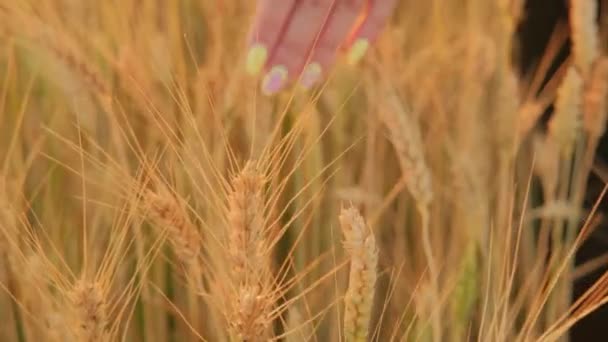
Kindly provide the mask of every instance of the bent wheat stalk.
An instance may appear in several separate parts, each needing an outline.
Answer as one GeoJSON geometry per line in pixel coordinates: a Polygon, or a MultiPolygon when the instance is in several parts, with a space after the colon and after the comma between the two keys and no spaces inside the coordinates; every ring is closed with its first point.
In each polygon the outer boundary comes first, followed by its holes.
{"type": "MultiPolygon", "coordinates": [[[[432,182],[432,174],[426,161],[419,124],[403,106],[396,94],[389,92],[389,107],[380,112],[380,117],[389,132],[389,138],[396,151],[398,159],[408,190],[416,202],[416,207],[421,218],[422,248],[428,263],[430,283],[433,289],[434,299],[439,302],[439,288],[438,281],[439,273],[433,252],[430,228],[430,207],[434,196],[432,182]]],[[[435,313],[433,319],[433,329],[436,341],[441,340],[441,325],[439,313],[435,313]]]]}

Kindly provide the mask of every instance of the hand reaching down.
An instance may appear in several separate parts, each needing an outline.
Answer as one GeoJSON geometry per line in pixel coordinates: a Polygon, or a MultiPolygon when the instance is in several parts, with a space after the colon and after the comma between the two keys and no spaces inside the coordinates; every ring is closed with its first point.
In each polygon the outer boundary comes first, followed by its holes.
{"type": "Polygon", "coordinates": [[[262,92],[268,96],[280,91],[289,83],[295,81],[307,89],[318,83],[333,65],[340,51],[346,52],[346,60],[348,64],[354,65],[362,58],[372,42],[376,39],[395,7],[398,0],[260,0],[253,25],[249,37],[249,49],[247,59],[247,72],[253,76],[265,72],[262,82],[262,92]]]}

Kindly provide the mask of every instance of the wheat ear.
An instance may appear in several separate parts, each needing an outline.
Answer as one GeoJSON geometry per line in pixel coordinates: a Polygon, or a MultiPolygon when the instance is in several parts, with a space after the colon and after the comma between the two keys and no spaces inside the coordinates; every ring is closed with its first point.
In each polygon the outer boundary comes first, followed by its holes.
{"type": "MultiPolygon", "coordinates": [[[[428,264],[430,282],[434,293],[434,297],[438,302],[439,294],[439,287],[438,283],[439,273],[436,265],[430,229],[430,207],[434,196],[432,182],[432,174],[425,158],[421,132],[419,124],[410,111],[406,110],[396,94],[388,93],[389,105],[387,109],[381,112],[380,117],[389,132],[389,138],[397,153],[398,159],[408,190],[416,202],[416,206],[421,218],[422,248],[428,264]]],[[[433,316],[433,328],[435,340],[441,340],[440,318],[438,310],[433,316]]]]}
{"type": "Polygon", "coordinates": [[[344,300],[345,304],[344,321],[344,336],[346,341],[366,341],[368,335],[377,274],[378,252],[373,232],[368,228],[358,210],[352,207],[342,210],[339,218],[344,238],[344,246],[350,257],[350,271],[348,288],[344,300]]]}
{"type": "Polygon", "coordinates": [[[606,123],[607,108],[608,86],[608,57],[601,56],[594,63],[589,76],[585,85],[583,105],[583,120],[585,131],[592,139],[597,140],[604,134],[606,123]]]}
{"type": "Polygon", "coordinates": [[[417,121],[413,118],[411,114],[405,110],[396,95],[389,95],[390,106],[385,110],[381,111],[380,118],[388,130],[390,140],[396,151],[399,163],[403,174],[406,178],[405,182],[409,191],[416,201],[419,206],[425,207],[429,206],[433,198],[432,182],[431,173],[425,159],[420,128],[417,121]]]}
{"type": "Polygon", "coordinates": [[[165,190],[158,193],[148,191],[145,196],[145,200],[148,206],[148,212],[154,224],[166,230],[168,238],[178,259],[186,265],[191,266],[199,264],[199,254],[201,250],[201,238],[197,229],[190,219],[184,208],[175,197],[165,190]]]}
{"type": "Polygon", "coordinates": [[[555,111],[549,123],[549,131],[550,135],[558,145],[561,152],[567,155],[571,153],[581,128],[582,123],[581,102],[583,86],[583,81],[579,73],[574,67],[570,67],[565,77],[557,91],[557,99],[555,105],[555,111]]]}
{"type": "Polygon", "coordinates": [[[108,314],[107,310],[108,308],[104,292],[100,283],[80,280],[75,285],[69,295],[69,297],[73,311],[74,326],[76,329],[77,341],[88,342],[109,341],[109,337],[107,334],[108,314]]]}
{"type": "Polygon", "coordinates": [[[231,327],[240,341],[267,341],[271,320],[270,315],[273,305],[270,248],[266,230],[264,213],[265,209],[264,190],[265,178],[258,170],[253,162],[249,162],[233,180],[231,184],[232,188],[228,199],[228,212],[227,216],[229,225],[228,244],[232,274],[232,292],[228,300],[231,305],[229,316],[231,327]]]}
{"type": "Polygon", "coordinates": [[[593,63],[599,55],[598,29],[596,22],[596,17],[598,10],[597,1],[587,0],[571,0],[570,4],[569,19],[571,28],[572,48],[574,59],[574,63],[582,75],[586,77],[590,70],[593,63]]]}

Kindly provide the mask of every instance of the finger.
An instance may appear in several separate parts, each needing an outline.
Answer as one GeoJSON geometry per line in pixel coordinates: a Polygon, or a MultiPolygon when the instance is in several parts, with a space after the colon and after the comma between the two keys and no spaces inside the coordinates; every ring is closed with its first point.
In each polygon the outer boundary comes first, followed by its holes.
{"type": "Polygon", "coordinates": [[[297,4],[293,15],[281,39],[273,53],[269,61],[270,70],[262,82],[262,90],[265,94],[270,95],[280,91],[288,82],[298,76],[309,55],[310,50],[320,33],[330,13],[332,7],[335,0],[303,0],[297,4]]]}
{"type": "Polygon", "coordinates": [[[294,10],[297,0],[262,0],[256,10],[254,22],[249,33],[248,44],[249,47],[246,65],[247,72],[251,75],[256,75],[263,70],[270,54],[277,44],[294,10]]]}
{"type": "Polygon", "coordinates": [[[350,46],[347,55],[347,63],[351,65],[357,64],[363,57],[367,51],[371,43],[375,41],[385,26],[392,14],[397,4],[397,0],[371,0],[370,4],[365,17],[360,26],[353,31],[349,46],[350,46]]]}
{"type": "Polygon", "coordinates": [[[331,15],[325,27],[323,32],[313,47],[313,51],[308,63],[304,68],[300,80],[300,84],[305,88],[310,88],[320,80],[325,72],[330,69],[335,60],[338,50],[348,37],[359,17],[366,7],[366,0],[342,0],[336,3],[331,15]]]}

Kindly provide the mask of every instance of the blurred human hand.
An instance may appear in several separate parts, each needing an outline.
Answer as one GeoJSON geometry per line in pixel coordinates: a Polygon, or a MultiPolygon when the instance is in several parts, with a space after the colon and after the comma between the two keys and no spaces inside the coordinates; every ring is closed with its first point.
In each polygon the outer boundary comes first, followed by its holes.
{"type": "Polygon", "coordinates": [[[346,53],[346,63],[354,65],[364,56],[370,45],[377,37],[394,10],[397,0],[259,0],[254,21],[248,39],[249,49],[246,62],[247,72],[252,75],[265,74],[262,80],[262,92],[266,95],[271,95],[280,91],[291,82],[296,81],[307,90],[320,81],[332,66],[341,50],[346,53]]]}

